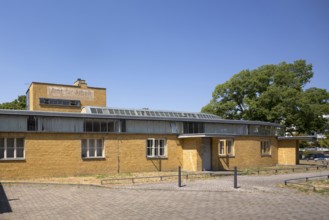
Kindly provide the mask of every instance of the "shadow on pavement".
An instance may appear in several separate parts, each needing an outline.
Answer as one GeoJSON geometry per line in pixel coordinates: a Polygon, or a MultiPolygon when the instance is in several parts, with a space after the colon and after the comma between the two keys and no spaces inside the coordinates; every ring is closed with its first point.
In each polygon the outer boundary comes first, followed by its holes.
{"type": "Polygon", "coordinates": [[[12,210],[8,200],[7,196],[1,183],[0,184],[0,214],[3,213],[12,212],[12,210]]]}

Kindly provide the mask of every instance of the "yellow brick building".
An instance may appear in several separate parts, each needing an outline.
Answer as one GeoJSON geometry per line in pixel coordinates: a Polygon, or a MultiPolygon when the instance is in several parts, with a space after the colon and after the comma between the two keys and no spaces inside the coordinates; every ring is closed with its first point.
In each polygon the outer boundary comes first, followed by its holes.
{"type": "Polygon", "coordinates": [[[187,171],[218,170],[232,169],[235,165],[239,168],[251,168],[277,165],[282,164],[292,165],[298,163],[298,139],[288,138],[281,136],[283,128],[277,124],[264,122],[225,120],[213,115],[201,113],[162,111],[154,111],[146,109],[119,109],[106,107],[106,90],[102,88],[88,87],[84,80],[79,79],[73,86],[44,83],[32,83],[27,92],[28,110],[21,111],[15,110],[0,110],[0,179],[21,179],[43,177],[103,174],[126,172],[165,171],[177,170],[178,165],[187,171]]]}
{"type": "Polygon", "coordinates": [[[85,81],[86,80],[79,79],[72,85],[67,85],[46,83],[32,82],[26,93],[27,101],[27,109],[33,111],[45,111],[68,112],[81,112],[81,106],[106,106],[106,88],[89,87],[85,81]]]}

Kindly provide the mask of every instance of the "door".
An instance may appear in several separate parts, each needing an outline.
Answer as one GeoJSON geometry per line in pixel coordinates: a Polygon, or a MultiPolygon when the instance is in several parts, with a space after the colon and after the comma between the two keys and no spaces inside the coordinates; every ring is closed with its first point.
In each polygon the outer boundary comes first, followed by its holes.
{"type": "Polygon", "coordinates": [[[203,138],[202,151],[202,170],[205,171],[210,171],[211,169],[211,138],[203,138]]]}

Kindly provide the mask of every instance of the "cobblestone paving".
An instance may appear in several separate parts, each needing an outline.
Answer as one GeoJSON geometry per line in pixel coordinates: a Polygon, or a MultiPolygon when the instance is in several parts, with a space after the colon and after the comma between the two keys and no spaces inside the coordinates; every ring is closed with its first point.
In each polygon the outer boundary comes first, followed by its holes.
{"type": "Polygon", "coordinates": [[[265,176],[239,176],[239,189],[233,189],[233,177],[223,177],[219,178],[186,182],[184,187],[178,188],[176,183],[140,184],[131,186],[106,188],[89,186],[30,184],[2,184],[12,212],[0,213],[0,219],[111,219],[228,219],[232,220],[237,219],[329,219],[329,197],[315,194],[305,194],[293,190],[277,187],[276,184],[282,183],[285,179],[316,175],[329,174],[328,171],[299,174],[292,174],[265,176]]]}

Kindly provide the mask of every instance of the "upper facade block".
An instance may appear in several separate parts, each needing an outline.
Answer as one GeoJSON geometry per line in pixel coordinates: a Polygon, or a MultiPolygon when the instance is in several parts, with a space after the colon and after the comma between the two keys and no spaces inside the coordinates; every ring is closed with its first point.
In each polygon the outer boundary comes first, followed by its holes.
{"type": "Polygon", "coordinates": [[[82,106],[91,106],[106,107],[106,88],[88,87],[85,80],[78,79],[73,85],[69,85],[55,84],[46,83],[32,82],[26,93],[26,98],[27,110],[36,111],[68,112],[81,112],[82,106]]]}

